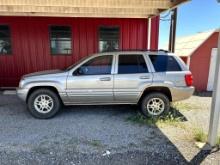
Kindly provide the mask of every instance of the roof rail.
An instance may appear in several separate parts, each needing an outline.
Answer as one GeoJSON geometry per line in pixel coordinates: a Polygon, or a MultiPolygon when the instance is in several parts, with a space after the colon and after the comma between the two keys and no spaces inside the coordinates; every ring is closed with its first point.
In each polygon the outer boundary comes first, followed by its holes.
{"type": "Polygon", "coordinates": [[[166,53],[171,52],[168,50],[160,49],[157,51],[162,51],[166,53]]]}
{"type": "MultiPolygon", "coordinates": [[[[160,49],[118,49],[116,50],[112,50],[108,52],[113,52],[126,51],[145,51],[158,52],[158,51],[168,53],[169,51],[168,50],[160,49]]],[[[104,51],[107,52],[109,51],[104,51]]]]}

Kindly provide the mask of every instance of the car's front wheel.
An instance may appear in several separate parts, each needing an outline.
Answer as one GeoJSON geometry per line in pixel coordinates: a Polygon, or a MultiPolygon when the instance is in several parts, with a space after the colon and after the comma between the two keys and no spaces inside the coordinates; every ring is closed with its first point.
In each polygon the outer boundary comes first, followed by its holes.
{"type": "Polygon", "coordinates": [[[27,102],[29,111],[34,117],[42,119],[47,119],[53,117],[59,110],[61,106],[61,103],[59,98],[56,93],[50,90],[46,89],[39,89],[37,90],[36,90],[32,93],[30,95],[27,102]]]}
{"type": "Polygon", "coordinates": [[[143,98],[141,102],[141,111],[144,116],[149,117],[159,117],[159,116],[167,114],[168,111],[169,113],[170,107],[170,102],[167,96],[161,93],[160,93],[154,92],[156,93],[151,93],[143,97],[143,98]]]}

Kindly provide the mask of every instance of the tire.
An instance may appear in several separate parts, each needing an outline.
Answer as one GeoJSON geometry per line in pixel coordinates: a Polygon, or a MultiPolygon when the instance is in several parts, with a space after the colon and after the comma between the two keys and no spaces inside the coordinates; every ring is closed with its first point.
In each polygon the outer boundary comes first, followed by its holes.
{"type": "Polygon", "coordinates": [[[51,118],[57,114],[61,107],[61,102],[59,98],[56,93],[50,90],[46,89],[39,89],[30,94],[30,95],[27,102],[29,111],[33,117],[41,119],[47,119],[51,118]]]}
{"type": "Polygon", "coordinates": [[[143,98],[140,105],[141,106],[140,109],[142,114],[146,117],[157,117],[162,116],[168,114],[168,113],[170,109],[170,102],[167,96],[161,93],[155,92],[153,93],[151,93],[143,97],[143,98]],[[156,104],[153,104],[154,103],[156,104]]]}

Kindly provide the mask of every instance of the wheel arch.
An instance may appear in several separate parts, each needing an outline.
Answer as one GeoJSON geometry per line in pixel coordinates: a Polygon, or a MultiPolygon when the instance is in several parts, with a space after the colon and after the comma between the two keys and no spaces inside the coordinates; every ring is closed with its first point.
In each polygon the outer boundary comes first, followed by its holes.
{"type": "Polygon", "coordinates": [[[53,91],[58,97],[62,103],[63,103],[62,99],[61,99],[58,91],[56,87],[52,86],[35,86],[31,88],[30,88],[27,95],[26,100],[27,103],[29,97],[31,94],[32,93],[37,90],[40,89],[47,89],[53,91]]]}
{"type": "Polygon", "coordinates": [[[170,89],[168,87],[158,86],[152,86],[154,87],[149,87],[144,90],[140,97],[138,101],[138,104],[142,101],[143,97],[147,95],[148,94],[155,92],[161,93],[167,96],[170,102],[172,102],[172,95],[170,89]]]}

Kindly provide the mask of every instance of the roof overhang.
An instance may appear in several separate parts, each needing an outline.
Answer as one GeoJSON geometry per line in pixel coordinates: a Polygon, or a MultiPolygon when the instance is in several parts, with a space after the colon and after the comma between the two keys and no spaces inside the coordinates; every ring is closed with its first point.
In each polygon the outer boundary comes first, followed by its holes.
{"type": "Polygon", "coordinates": [[[0,0],[0,16],[39,16],[62,17],[96,17],[119,18],[146,18],[158,15],[162,12],[174,8],[183,3],[190,0],[0,0]]]}

